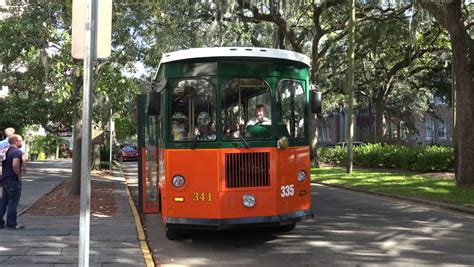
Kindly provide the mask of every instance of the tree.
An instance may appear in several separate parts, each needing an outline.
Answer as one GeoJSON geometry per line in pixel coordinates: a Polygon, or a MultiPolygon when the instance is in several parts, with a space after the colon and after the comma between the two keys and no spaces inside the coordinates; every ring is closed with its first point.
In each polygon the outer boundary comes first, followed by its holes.
{"type": "MultiPolygon", "coordinates": [[[[1,82],[8,85],[17,105],[26,102],[20,113],[21,125],[34,124],[41,124],[49,131],[55,131],[55,127],[64,126],[71,128],[74,124],[73,185],[71,193],[79,194],[80,175],[81,119],[80,121],[82,78],[82,63],[71,58],[70,49],[71,1],[59,2],[38,1],[33,3],[18,3],[6,11],[7,15],[0,26],[0,53],[2,65],[1,82]]],[[[130,28],[125,27],[114,33],[114,41],[119,40],[119,44],[115,43],[112,59],[99,61],[95,67],[95,72],[98,82],[94,94],[94,122],[102,128],[108,119],[110,108],[122,113],[127,111],[123,107],[128,103],[133,102],[135,97],[142,89],[143,84],[139,78],[127,78],[123,73],[133,70],[133,63],[143,55],[143,49],[130,34],[130,28]],[[106,113],[96,107],[102,107],[106,108],[106,113]]],[[[120,21],[124,24],[132,23],[123,21],[137,19],[131,16],[115,21],[120,21]]],[[[135,27],[140,28],[140,24],[136,22],[135,27]]]]}
{"type": "MultiPolygon", "coordinates": [[[[386,109],[391,97],[400,93],[396,91],[403,82],[417,74],[431,67],[431,58],[437,50],[440,50],[443,44],[440,40],[443,31],[435,25],[419,25],[415,30],[412,23],[420,15],[416,13],[410,15],[406,13],[412,9],[412,4],[392,6],[374,4],[361,7],[362,12],[359,13],[360,22],[358,27],[357,42],[357,68],[358,72],[356,76],[360,96],[368,101],[368,107],[374,107],[375,109],[376,142],[385,142],[386,134],[386,109]]],[[[411,90],[410,94],[419,94],[411,90]]]]}
{"type": "Polygon", "coordinates": [[[472,19],[472,9],[473,3],[465,2],[458,0],[446,0],[441,2],[429,1],[418,1],[422,8],[428,11],[436,20],[439,23],[448,30],[452,49],[452,57],[455,81],[456,107],[456,115],[455,120],[462,123],[456,124],[455,129],[454,147],[455,151],[455,172],[456,181],[459,186],[474,186],[474,163],[474,104],[474,39],[469,33],[474,26],[472,19]]]}

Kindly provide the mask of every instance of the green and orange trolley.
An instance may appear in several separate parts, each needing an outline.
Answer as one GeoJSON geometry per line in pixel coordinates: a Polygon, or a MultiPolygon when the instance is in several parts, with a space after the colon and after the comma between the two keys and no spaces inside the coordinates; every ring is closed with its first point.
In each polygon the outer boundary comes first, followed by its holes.
{"type": "Polygon", "coordinates": [[[160,212],[162,221],[166,226],[166,234],[169,239],[176,239],[184,229],[225,229],[264,226],[292,230],[298,222],[312,217],[310,174],[310,115],[320,109],[320,93],[310,90],[309,77],[310,60],[305,55],[290,51],[265,48],[220,47],[216,48],[196,48],[168,53],[163,55],[150,92],[138,101],[139,157],[139,179],[141,208],[144,213],[160,212]]]}

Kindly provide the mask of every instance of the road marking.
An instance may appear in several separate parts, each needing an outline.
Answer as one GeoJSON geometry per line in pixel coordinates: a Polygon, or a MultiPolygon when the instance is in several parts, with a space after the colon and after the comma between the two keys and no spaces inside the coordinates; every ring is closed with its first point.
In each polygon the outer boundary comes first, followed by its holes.
{"type": "MultiPolygon", "coordinates": [[[[132,198],[131,194],[127,185],[126,186],[126,190],[129,201],[129,204],[132,210],[133,216],[134,216],[135,224],[140,244],[140,247],[142,251],[146,265],[148,267],[155,267],[155,265],[148,245],[146,241],[146,239],[140,219],[138,212],[132,199],[132,198]]],[[[124,174],[123,172],[120,167],[120,169],[122,172],[122,177],[124,174]]]]}

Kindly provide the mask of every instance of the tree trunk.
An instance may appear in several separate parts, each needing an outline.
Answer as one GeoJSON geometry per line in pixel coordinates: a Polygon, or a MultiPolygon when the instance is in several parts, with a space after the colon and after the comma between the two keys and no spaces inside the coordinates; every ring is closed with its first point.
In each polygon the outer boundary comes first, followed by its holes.
{"type": "Polygon", "coordinates": [[[98,144],[92,144],[93,148],[92,163],[92,170],[99,170],[100,168],[100,163],[101,161],[100,156],[100,152],[101,146],[98,144]]]}
{"type": "Polygon", "coordinates": [[[448,32],[449,32],[453,55],[454,72],[456,83],[456,96],[457,104],[456,121],[463,123],[456,126],[456,142],[455,146],[458,160],[456,170],[456,181],[459,186],[474,186],[474,148],[474,80],[474,67],[472,63],[474,51],[470,51],[469,46],[471,41],[463,23],[461,9],[461,0],[454,0],[446,5],[446,21],[448,32]]]}
{"type": "Polygon", "coordinates": [[[76,195],[74,196],[80,195],[81,173],[81,161],[82,139],[82,121],[79,117],[75,117],[74,125],[73,144],[72,167],[72,183],[69,195],[76,195]]]}
{"type": "Polygon", "coordinates": [[[375,104],[375,114],[376,112],[375,121],[376,128],[375,133],[375,139],[377,143],[381,143],[385,142],[385,136],[386,132],[385,125],[385,118],[384,114],[385,108],[385,102],[383,97],[377,97],[375,104]]]}
{"type": "Polygon", "coordinates": [[[312,168],[319,168],[320,166],[318,158],[317,147],[317,140],[318,136],[317,127],[317,117],[316,115],[309,112],[309,118],[310,118],[308,126],[310,130],[310,141],[311,139],[310,146],[310,163],[312,168]]]}
{"type": "MultiPolygon", "coordinates": [[[[310,70],[310,83],[315,85],[319,84],[319,53],[319,43],[323,34],[320,24],[320,17],[322,9],[315,4],[313,7],[313,17],[312,15],[313,26],[315,30],[315,34],[312,41],[312,51],[311,55],[312,59],[312,67],[310,70]]],[[[310,113],[310,121],[309,128],[310,130],[309,137],[311,141],[310,144],[310,151],[311,149],[310,158],[311,166],[315,168],[319,168],[320,166],[318,158],[317,147],[318,140],[317,125],[317,115],[310,113]]]]}

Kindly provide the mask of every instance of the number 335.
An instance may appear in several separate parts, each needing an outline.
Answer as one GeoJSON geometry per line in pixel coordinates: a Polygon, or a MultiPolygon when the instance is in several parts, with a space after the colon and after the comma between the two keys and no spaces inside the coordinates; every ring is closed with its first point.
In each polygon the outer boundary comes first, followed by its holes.
{"type": "Polygon", "coordinates": [[[281,197],[286,197],[293,196],[294,194],[294,185],[292,184],[290,185],[285,185],[281,186],[281,197]]]}

